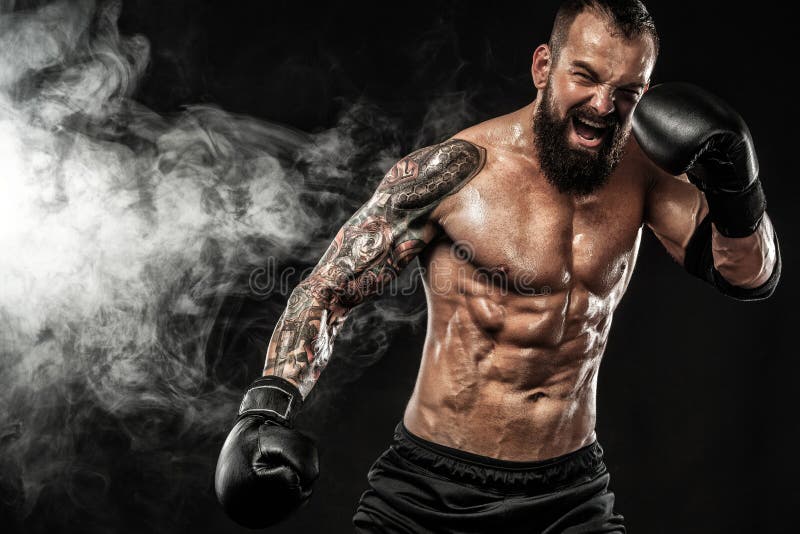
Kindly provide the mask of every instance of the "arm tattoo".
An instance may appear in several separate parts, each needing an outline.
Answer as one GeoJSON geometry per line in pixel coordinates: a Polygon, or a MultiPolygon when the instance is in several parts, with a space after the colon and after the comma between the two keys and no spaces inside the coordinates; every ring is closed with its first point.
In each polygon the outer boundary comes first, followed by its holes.
{"type": "Polygon", "coordinates": [[[485,152],[477,146],[462,140],[454,140],[433,147],[429,147],[415,152],[395,165],[387,174],[379,189],[392,195],[391,204],[394,209],[415,209],[424,208],[433,203],[437,203],[445,196],[454,192],[475,175],[483,167],[485,152]]]}
{"type": "Polygon", "coordinates": [[[375,293],[398,274],[426,246],[431,237],[425,233],[428,215],[445,197],[455,192],[481,170],[485,162],[485,150],[464,140],[451,140],[441,144],[417,150],[394,165],[381,182],[372,198],[345,223],[309,277],[302,281],[291,294],[287,307],[279,321],[268,350],[265,374],[273,374],[295,381],[305,397],[329,359],[335,337],[349,311],[375,293]]]}

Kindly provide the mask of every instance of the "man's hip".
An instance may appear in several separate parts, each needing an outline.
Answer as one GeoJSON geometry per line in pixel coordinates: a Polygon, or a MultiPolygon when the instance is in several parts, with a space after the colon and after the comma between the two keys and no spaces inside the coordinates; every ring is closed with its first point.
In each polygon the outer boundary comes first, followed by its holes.
{"type": "Polygon", "coordinates": [[[362,496],[353,520],[357,533],[481,533],[486,532],[555,534],[624,533],[623,517],[613,512],[614,496],[608,489],[609,479],[600,445],[596,442],[566,455],[539,462],[509,462],[481,456],[438,445],[411,434],[401,423],[396,427],[392,444],[373,465],[368,476],[370,488],[362,496]]]}

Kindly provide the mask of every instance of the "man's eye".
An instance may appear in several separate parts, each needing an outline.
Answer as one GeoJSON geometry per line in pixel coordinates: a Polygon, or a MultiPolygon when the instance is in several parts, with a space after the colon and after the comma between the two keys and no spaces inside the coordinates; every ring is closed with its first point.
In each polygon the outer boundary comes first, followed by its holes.
{"type": "Polygon", "coordinates": [[[578,72],[575,73],[575,75],[582,79],[590,81],[592,80],[590,76],[584,73],[578,72]]]}

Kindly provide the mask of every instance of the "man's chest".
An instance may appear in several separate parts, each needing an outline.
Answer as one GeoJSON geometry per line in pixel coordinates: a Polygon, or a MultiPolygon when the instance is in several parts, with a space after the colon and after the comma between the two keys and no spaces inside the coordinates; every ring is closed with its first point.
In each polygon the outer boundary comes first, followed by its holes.
{"type": "Polygon", "coordinates": [[[525,182],[518,176],[502,176],[495,173],[482,176],[470,183],[448,202],[438,222],[446,235],[451,257],[468,259],[473,267],[492,273],[502,271],[510,280],[523,281],[533,288],[548,288],[555,291],[580,284],[597,295],[606,294],[628,277],[635,261],[641,232],[644,197],[644,188],[638,181],[617,175],[597,194],[581,199],[558,194],[546,183],[525,182]]]}

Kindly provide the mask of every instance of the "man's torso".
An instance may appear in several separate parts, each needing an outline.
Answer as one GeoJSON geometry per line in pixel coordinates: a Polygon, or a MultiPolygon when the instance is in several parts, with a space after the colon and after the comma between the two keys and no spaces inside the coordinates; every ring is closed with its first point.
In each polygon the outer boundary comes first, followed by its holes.
{"type": "Polygon", "coordinates": [[[571,452],[594,440],[595,400],[598,367],[605,347],[613,313],[628,284],[638,252],[648,182],[639,149],[631,141],[625,156],[604,187],[588,197],[576,198],[558,193],[543,177],[529,151],[524,149],[521,111],[477,126],[455,136],[486,148],[486,164],[479,174],[434,210],[433,222],[439,226],[440,235],[421,256],[429,314],[427,336],[416,386],[403,420],[411,432],[434,442],[486,456],[510,460],[541,460],[571,452]]]}

